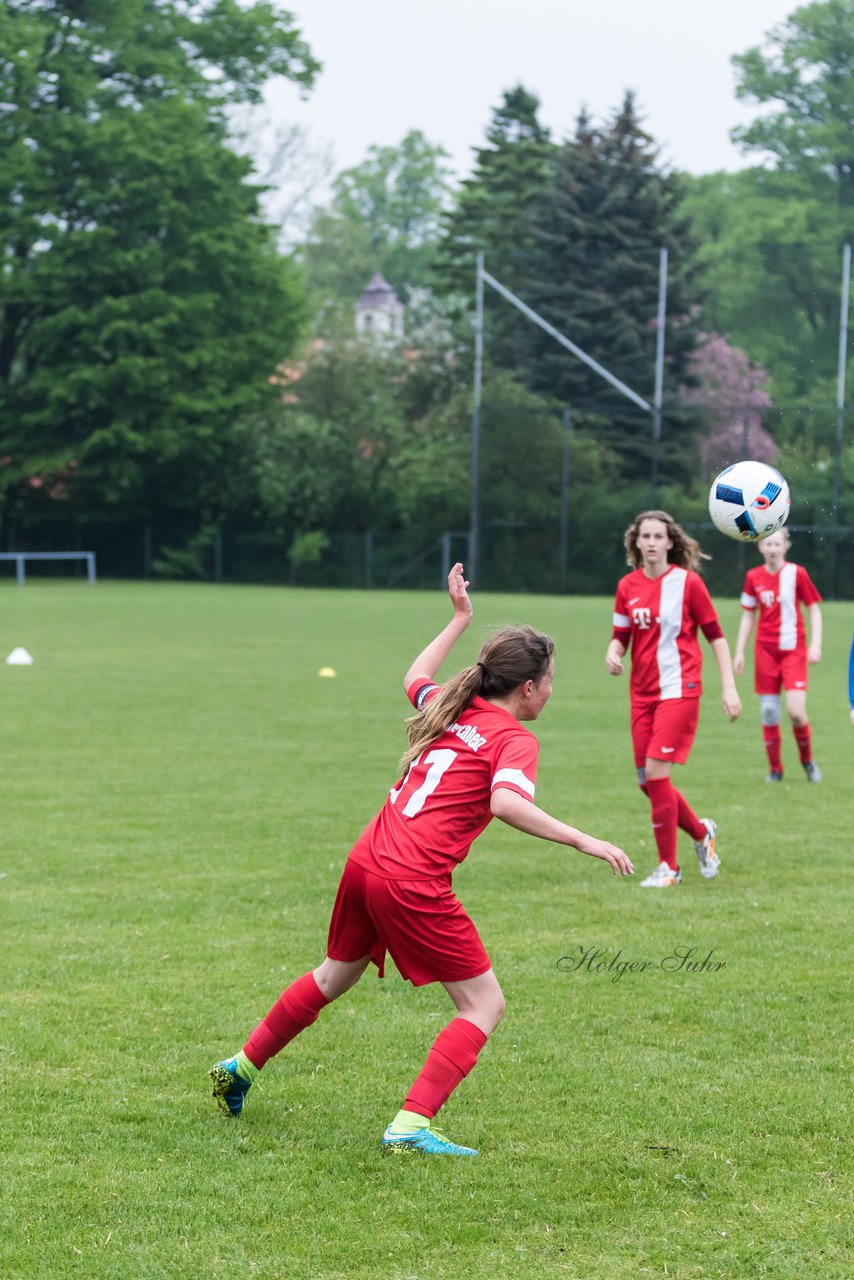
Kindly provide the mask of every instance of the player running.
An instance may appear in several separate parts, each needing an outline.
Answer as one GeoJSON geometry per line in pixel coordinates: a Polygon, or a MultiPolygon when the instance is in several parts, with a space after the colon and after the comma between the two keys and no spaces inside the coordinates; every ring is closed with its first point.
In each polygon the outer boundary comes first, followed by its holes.
{"type": "Polygon", "coordinates": [[[811,729],[806,708],[809,665],[818,663],[821,658],[822,632],[821,597],[804,568],[785,559],[790,543],[788,532],[783,529],[756,544],[765,564],[747,571],[740,600],[743,610],[735,648],[734,669],[737,676],[743,673],[746,646],[758,611],[759,615],[755,646],[755,691],[759,695],[764,744],[770,767],[766,782],[780,782],[783,778],[781,747],[781,687],[785,692],[786,704],[801,762],[809,782],[816,783],[821,780],[821,772],[812,755],[811,729]],[[809,618],[810,640],[808,644],[800,605],[806,606],[809,618]]]}
{"type": "Polygon", "coordinates": [[[478,1151],[450,1142],[433,1124],[434,1117],[474,1064],[504,1012],[504,997],[476,928],[452,890],[451,875],[493,816],[526,833],[569,846],[608,863],[615,875],[632,874],[632,864],[623,850],[557,821],[533,803],[539,743],[522,722],[536,720],[552,693],[554,646],[550,638],[526,626],[503,629],[484,644],[478,661],[441,686],[434,681],[439,669],[470,622],[473,614],[461,563],[448,576],[453,619],[410,665],[403,684],[417,713],[408,723],[409,747],[402,761],[403,775],[349,854],[335,901],[324,962],[292,983],[236,1055],[212,1068],[213,1095],[228,1114],[239,1116],[252,1082],[268,1060],[316,1020],[322,1008],[353,987],[373,960],[383,977],[386,950],[403,976],[417,986],[441,982],[458,1012],[437,1037],[401,1108],[382,1137],[386,1150],[473,1157],[478,1151]]]}
{"type": "Polygon", "coordinates": [[[742,710],[735,684],[729,649],[707,589],[698,571],[702,553],[698,544],[665,511],[653,510],[639,514],[624,534],[628,564],[634,569],[618,583],[613,616],[613,634],[606,653],[606,669],[614,676],[624,673],[623,657],[631,646],[631,732],[639,785],[649,799],[659,864],[640,886],[664,889],[682,883],[677,856],[678,828],[687,832],[693,841],[703,878],[714,878],[721,864],[716,849],[717,824],[710,818],[699,818],[671,781],[672,765],[687,762],[698,724],[702,658],[696,632],[699,626],[710,644],[721,675],[724,711],[734,721],[742,710]]]}

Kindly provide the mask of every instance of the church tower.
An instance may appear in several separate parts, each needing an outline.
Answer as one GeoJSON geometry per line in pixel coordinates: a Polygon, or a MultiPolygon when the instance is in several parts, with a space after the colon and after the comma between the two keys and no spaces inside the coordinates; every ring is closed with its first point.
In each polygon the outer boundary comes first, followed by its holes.
{"type": "Polygon", "coordinates": [[[356,302],[356,332],[361,337],[369,338],[375,336],[380,339],[397,339],[403,337],[403,325],[404,307],[391,286],[377,272],[356,302]]]}

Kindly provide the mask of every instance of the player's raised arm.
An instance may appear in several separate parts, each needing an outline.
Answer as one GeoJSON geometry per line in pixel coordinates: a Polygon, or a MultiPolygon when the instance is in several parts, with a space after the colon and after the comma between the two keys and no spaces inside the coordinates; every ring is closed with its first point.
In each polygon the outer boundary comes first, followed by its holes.
{"type": "Polygon", "coordinates": [[[415,679],[422,677],[433,680],[459,638],[469,625],[472,617],[472,607],[467,590],[469,583],[464,577],[463,564],[458,562],[451,569],[448,579],[448,588],[453,610],[453,618],[442,631],[414,660],[404,676],[404,688],[408,689],[415,679]]]}

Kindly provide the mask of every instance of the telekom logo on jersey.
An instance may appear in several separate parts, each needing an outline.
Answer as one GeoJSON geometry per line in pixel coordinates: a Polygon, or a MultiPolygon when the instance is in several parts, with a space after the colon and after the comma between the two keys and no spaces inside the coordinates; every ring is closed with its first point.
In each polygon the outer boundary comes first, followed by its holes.
{"type": "Polygon", "coordinates": [[[635,626],[642,630],[650,629],[652,621],[651,616],[651,611],[649,608],[639,607],[632,609],[632,618],[635,626]]]}

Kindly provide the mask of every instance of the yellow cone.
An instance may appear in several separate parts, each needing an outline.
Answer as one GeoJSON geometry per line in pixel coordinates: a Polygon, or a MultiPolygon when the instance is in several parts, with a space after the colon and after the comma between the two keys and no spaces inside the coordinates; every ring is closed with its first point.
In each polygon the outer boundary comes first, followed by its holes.
{"type": "Polygon", "coordinates": [[[336,675],[336,671],[332,668],[327,666],[325,667],[321,667],[318,672],[318,676],[324,678],[334,678],[336,675]]]}

